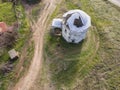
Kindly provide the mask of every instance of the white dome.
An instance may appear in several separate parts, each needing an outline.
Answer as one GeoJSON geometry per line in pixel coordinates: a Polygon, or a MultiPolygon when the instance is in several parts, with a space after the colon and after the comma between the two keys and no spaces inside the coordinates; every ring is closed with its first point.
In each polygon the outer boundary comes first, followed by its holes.
{"type": "Polygon", "coordinates": [[[86,32],[87,29],[88,31],[88,29],[91,25],[91,20],[90,16],[81,10],[71,10],[69,11],[63,15],[63,18],[66,20],[64,24],[68,27],[69,27],[69,28],[71,32],[71,33],[75,33],[80,34],[78,33],[86,32]],[[80,26],[78,25],[77,27],[74,23],[76,19],[80,21],[78,22],[84,25],[80,26]]]}

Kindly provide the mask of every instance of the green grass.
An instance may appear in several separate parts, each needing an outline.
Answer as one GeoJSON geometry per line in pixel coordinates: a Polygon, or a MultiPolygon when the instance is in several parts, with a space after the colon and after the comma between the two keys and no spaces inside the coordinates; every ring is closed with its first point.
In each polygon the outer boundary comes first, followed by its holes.
{"type": "MultiPolygon", "coordinates": [[[[29,63],[33,55],[33,45],[30,44],[30,45],[27,44],[29,39],[31,38],[31,34],[30,29],[29,21],[27,17],[25,15],[23,6],[20,4],[19,3],[16,7],[16,11],[17,11],[16,15],[18,16],[18,21],[21,23],[18,29],[18,33],[19,37],[16,41],[12,48],[7,49],[6,47],[3,52],[0,56],[0,64],[4,64],[4,63],[8,62],[9,58],[8,51],[9,50],[13,48],[19,52],[19,53],[21,57],[22,49],[23,51],[24,47],[26,47],[25,45],[29,46],[25,49],[29,48],[28,49],[26,52],[27,56],[26,54],[25,59],[26,59],[24,63],[23,61],[23,66],[26,67],[30,66],[28,65],[28,61],[29,63]],[[18,12],[21,15],[17,15],[18,12]]],[[[8,24],[10,25],[14,23],[15,21],[16,23],[15,15],[14,11],[13,13],[12,4],[10,3],[2,3],[0,4],[1,6],[0,11],[3,13],[0,13],[0,19],[4,21],[8,24]],[[9,18],[1,17],[4,16],[5,13],[6,17],[9,16],[9,18]]],[[[9,73],[5,76],[1,74],[0,75],[0,80],[1,84],[0,86],[0,90],[5,90],[7,89],[9,85],[13,84],[20,78],[16,78],[16,73],[19,71],[15,71],[15,68],[13,71],[9,73]]],[[[14,67],[18,64],[16,63],[19,63],[19,60],[13,63],[14,67]]],[[[23,72],[22,73],[23,75],[23,72]]]]}
{"type": "Polygon", "coordinates": [[[91,1],[85,0],[63,0],[62,4],[59,5],[53,13],[50,19],[50,22],[53,18],[58,17],[62,17],[62,14],[71,9],[81,9],[88,13],[91,16],[92,20],[92,26],[89,31],[87,37],[84,41],[77,45],[71,44],[66,43],[63,38],[59,37],[53,37],[49,35],[49,31],[46,35],[45,52],[46,53],[45,58],[45,59],[50,61],[46,64],[49,65],[49,69],[52,77],[52,81],[56,86],[57,90],[65,88],[65,90],[73,90],[73,87],[83,90],[89,89],[94,90],[102,90],[105,88],[108,90],[120,89],[118,84],[119,84],[120,77],[119,79],[119,72],[118,74],[119,68],[116,72],[116,67],[109,72],[109,68],[112,68],[112,66],[116,65],[119,60],[119,54],[118,56],[119,48],[119,39],[120,37],[118,36],[120,27],[119,26],[120,22],[117,20],[120,16],[119,9],[107,1],[102,0],[95,0],[91,1]],[[95,80],[95,78],[101,79],[100,78],[97,74],[98,73],[102,74],[102,72],[106,73],[106,78],[102,76],[105,80],[104,84],[103,82],[99,80],[95,80]],[[59,43],[60,47],[57,47],[59,43]],[[98,48],[100,44],[100,48],[98,50],[98,48]],[[108,72],[103,71],[105,70],[108,71],[108,72]],[[116,63],[113,61],[116,60],[116,63]],[[117,75],[114,77],[112,76],[117,75]]]}
{"type": "MultiPolygon", "coordinates": [[[[99,60],[98,61],[98,56],[96,54],[98,48],[96,43],[97,43],[99,39],[98,40],[96,28],[91,27],[89,32],[88,33],[87,38],[79,44],[70,44],[65,41],[62,37],[53,37],[49,35],[49,32],[46,36],[45,51],[46,54],[47,52],[47,57],[50,62],[50,70],[52,75],[52,79],[55,84],[56,82],[56,85],[59,89],[63,87],[66,87],[70,89],[72,87],[73,83],[75,83],[77,78],[81,79],[85,77],[91,70],[94,66],[99,60]],[[61,46],[59,47],[58,48],[58,43],[61,46]]],[[[75,1],[70,1],[72,2],[65,0],[67,1],[63,1],[62,5],[66,10],[64,11],[71,9],[75,9],[77,6],[72,3],[75,1]]],[[[62,9],[58,6],[52,15],[50,19],[51,20],[56,17],[61,17],[59,16],[63,14],[64,13],[66,12],[60,12],[63,11],[63,7],[62,9]]]]}
{"type": "Polygon", "coordinates": [[[44,4],[40,3],[38,4],[34,7],[33,8],[31,14],[32,12],[32,18],[35,20],[37,20],[39,16],[40,12],[42,9],[41,7],[43,7],[43,5],[44,4]]]}
{"type": "Polygon", "coordinates": [[[27,55],[25,56],[26,58],[24,62],[23,66],[27,71],[28,69],[28,68],[31,62],[29,61],[32,60],[34,53],[34,42],[31,42],[27,49],[27,55]]]}
{"type": "Polygon", "coordinates": [[[4,49],[0,50],[3,52],[0,54],[0,63],[2,63],[7,62],[9,57],[8,52],[8,50],[4,49]]]}
{"type": "MultiPolygon", "coordinates": [[[[48,53],[48,58],[51,62],[50,65],[50,69],[53,74],[53,80],[58,83],[56,84],[62,86],[60,85],[70,86],[77,78],[77,76],[80,76],[81,79],[85,76],[98,61],[97,58],[95,61],[94,57],[95,53],[96,55],[96,50],[94,49],[96,46],[96,42],[91,41],[94,39],[91,39],[90,41],[86,39],[87,40],[85,40],[79,44],[78,45],[72,44],[68,44],[66,41],[65,42],[63,38],[55,37],[50,37],[48,40],[48,41],[45,48],[47,55],[48,53]],[[58,43],[60,46],[61,47],[57,47],[58,43]],[[89,46],[88,44],[89,42],[89,46]],[[65,67],[65,71],[64,69],[65,67]],[[57,74],[54,74],[55,73],[57,74]]],[[[93,37],[88,37],[91,38],[93,37]]],[[[93,33],[92,35],[94,35],[93,33]]]]}
{"type": "Polygon", "coordinates": [[[4,3],[0,3],[0,22],[4,22],[8,24],[6,25],[12,25],[14,21],[15,22],[16,21],[15,14],[12,7],[12,3],[8,2],[4,3]]]}
{"type": "MultiPolygon", "coordinates": [[[[17,5],[19,6],[16,6],[16,11],[22,14],[20,16],[18,19],[21,24],[18,29],[19,37],[16,41],[15,45],[12,46],[14,47],[7,49],[8,48],[4,49],[3,48],[3,52],[0,56],[1,60],[1,62],[6,62],[8,60],[9,56],[8,55],[8,51],[13,48],[14,48],[18,51],[20,51],[24,45],[26,41],[28,36],[29,36],[30,32],[30,28],[29,21],[25,16],[24,10],[22,6],[21,5],[17,5]]],[[[6,7],[8,6],[12,6],[12,4],[10,3],[1,3],[0,6],[1,4],[1,8],[0,8],[2,12],[3,13],[0,13],[0,15],[1,15],[0,18],[1,20],[9,24],[9,25],[14,23],[16,21],[15,17],[15,13],[10,11],[13,11],[12,7],[8,8],[6,7]],[[9,16],[9,18],[1,17],[1,16],[5,16],[6,14],[6,17],[9,16]],[[9,10],[9,12],[8,13],[5,11],[9,10]],[[2,10],[3,9],[5,10],[2,10]],[[10,21],[12,22],[9,22],[10,21]]]]}
{"type": "Polygon", "coordinates": [[[108,2],[109,1],[99,0],[93,0],[89,1],[85,0],[81,0],[82,5],[82,9],[86,11],[92,18],[92,22],[94,26],[95,25],[99,34],[100,40],[100,48],[98,54],[101,58],[100,57],[101,62],[96,65],[96,67],[94,67],[94,71],[91,72],[93,73],[89,75],[88,78],[84,79],[85,82],[92,82],[89,84],[83,83],[87,86],[83,88],[87,88],[90,89],[92,85],[92,90],[103,90],[105,87],[108,90],[115,90],[120,89],[119,83],[120,77],[119,78],[120,74],[117,72],[119,71],[118,68],[120,68],[119,66],[117,67],[115,67],[119,61],[119,55],[117,53],[119,52],[119,48],[118,43],[119,45],[119,39],[118,41],[119,35],[118,37],[120,27],[119,24],[120,24],[119,19],[120,16],[119,9],[120,8],[116,7],[108,2]],[[104,76],[100,77],[98,75],[94,75],[94,72],[96,72],[100,75],[104,73],[107,73],[104,76]],[[103,78],[104,80],[104,82],[103,82],[99,79],[103,78]],[[100,83],[95,85],[94,83],[96,83],[98,82],[100,83]],[[95,78],[98,78],[98,80],[93,79],[95,78]],[[92,80],[88,80],[91,78],[92,78],[92,80]],[[99,69],[95,68],[98,67],[99,69]],[[116,60],[116,62],[113,61],[116,60]],[[111,70],[108,69],[112,68],[111,69],[111,70]]]}
{"type": "MultiPolygon", "coordinates": [[[[22,70],[16,79],[17,80],[21,78],[24,74],[26,72],[27,72],[28,69],[31,63],[32,57],[33,59],[34,51],[34,42],[32,41],[27,41],[27,44],[25,45],[28,45],[23,47],[25,48],[24,52],[21,53],[24,53],[23,60],[23,62],[18,61],[20,62],[17,63],[21,62],[20,63],[24,69],[22,70]]],[[[17,69],[15,70],[17,70],[21,68],[21,65],[19,68],[16,66],[17,69]]],[[[31,38],[30,36],[29,39],[31,38]]],[[[18,64],[18,66],[19,66],[19,65],[18,64]]],[[[20,71],[21,70],[19,70],[19,71],[20,71]]]]}
{"type": "MultiPolygon", "coordinates": [[[[0,22],[5,22],[9,27],[11,25],[16,21],[15,14],[12,7],[12,3],[9,2],[3,3],[0,2],[0,22]]],[[[1,49],[2,54],[1,52],[0,55],[0,63],[4,63],[5,62],[9,59],[8,50],[10,49],[1,49]]]]}

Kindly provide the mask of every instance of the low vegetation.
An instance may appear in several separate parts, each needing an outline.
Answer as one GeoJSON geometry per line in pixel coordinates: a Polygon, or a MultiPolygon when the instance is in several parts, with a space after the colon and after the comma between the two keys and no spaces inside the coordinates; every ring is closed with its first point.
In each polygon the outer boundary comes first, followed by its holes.
{"type": "MultiPolygon", "coordinates": [[[[0,3],[0,12],[1,10],[0,17],[0,21],[5,21],[3,22],[7,23],[7,25],[12,25],[16,20],[14,11],[12,9],[12,4],[9,2],[5,2],[7,3],[0,3]]],[[[8,58],[8,54],[7,51],[9,50],[2,48],[0,50],[0,62],[2,62],[7,61],[9,57],[8,58]]]]}
{"type": "Polygon", "coordinates": [[[6,3],[0,3],[0,22],[3,21],[7,23],[7,25],[12,25],[16,20],[14,11],[12,9],[12,3],[8,2],[4,2],[6,3]]]}
{"type": "Polygon", "coordinates": [[[107,1],[105,0],[89,0],[91,1],[85,0],[63,0],[63,1],[60,6],[58,6],[51,17],[50,21],[51,20],[56,17],[62,17],[62,14],[71,9],[81,9],[88,13],[91,16],[92,20],[92,26],[87,34],[87,38],[81,42],[82,43],[76,45],[74,44],[70,44],[66,43],[62,37],[56,37],[50,36],[49,31],[46,35],[45,49],[44,54],[45,52],[45,61],[46,65],[45,65],[48,70],[44,70],[46,77],[47,78],[51,76],[51,80],[50,82],[48,78],[46,81],[46,83],[48,82],[54,86],[56,86],[56,90],[62,89],[65,90],[80,90],[78,89],[85,90],[90,90],[88,89],[95,90],[105,90],[103,89],[110,90],[119,90],[120,88],[119,84],[120,78],[120,74],[119,73],[120,69],[119,64],[119,37],[119,28],[120,30],[119,23],[120,25],[119,19],[120,15],[118,7],[116,7],[107,1]]]}
{"type": "Polygon", "coordinates": [[[32,15],[31,19],[34,19],[36,22],[38,20],[40,13],[42,10],[44,6],[44,4],[43,3],[39,3],[35,5],[32,9],[31,15],[32,15]]]}
{"type": "Polygon", "coordinates": [[[1,53],[0,54],[0,68],[8,63],[9,63],[10,58],[9,60],[8,50],[13,49],[13,48],[17,51],[19,52],[19,56],[20,58],[16,61],[13,63],[12,64],[12,71],[6,74],[5,74],[0,71],[0,90],[5,90],[11,87],[8,87],[14,85],[21,76],[21,74],[23,74],[26,70],[29,67],[30,61],[33,55],[34,49],[34,45],[32,40],[30,39],[32,35],[31,32],[28,18],[26,18],[25,13],[23,6],[19,2],[13,9],[12,3],[10,2],[3,2],[5,3],[0,3],[1,8],[0,9],[1,13],[0,14],[0,21],[2,21],[8,23],[6,24],[10,26],[13,25],[16,21],[18,24],[18,29],[17,27],[16,31],[18,35],[18,38],[16,39],[14,44],[9,48],[4,48],[0,49],[1,53]],[[23,68],[21,71],[21,67],[23,68]],[[23,54],[24,52],[24,56],[23,54]],[[22,58],[21,56],[22,54],[22,58]],[[25,67],[26,69],[24,69],[25,67]]]}

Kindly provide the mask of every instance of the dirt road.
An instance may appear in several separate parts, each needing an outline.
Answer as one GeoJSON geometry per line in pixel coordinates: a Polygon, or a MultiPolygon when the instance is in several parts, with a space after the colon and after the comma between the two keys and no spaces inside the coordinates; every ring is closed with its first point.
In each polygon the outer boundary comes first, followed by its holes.
{"type": "Polygon", "coordinates": [[[40,17],[37,22],[34,22],[34,25],[32,27],[34,31],[34,35],[33,36],[35,44],[35,48],[34,55],[33,59],[27,74],[22,78],[18,81],[20,82],[18,82],[13,90],[28,90],[32,87],[30,86],[33,86],[36,79],[38,75],[39,71],[41,67],[42,58],[43,44],[44,31],[45,31],[47,23],[46,25],[46,23],[49,16],[51,15],[55,8],[58,2],[59,4],[60,0],[57,2],[57,0],[44,0],[45,6],[43,10],[41,12],[40,17]]]}

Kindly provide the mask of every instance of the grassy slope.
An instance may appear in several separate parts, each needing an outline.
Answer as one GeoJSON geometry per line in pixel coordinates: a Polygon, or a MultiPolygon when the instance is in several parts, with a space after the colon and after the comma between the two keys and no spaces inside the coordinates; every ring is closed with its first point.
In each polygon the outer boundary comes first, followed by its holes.
{"type": "MultiPolygon", "coordinates": [[[[120,69],[120,64],[119,66],[120,58],[120,47],[119,49],[120,41],[120,35],[119,37],[120,30],[119,32],[120,28],[120,9],[117,7],[116,7],[108,2],[103,1],[99,0],[91,0],[90,2],[86,2],[88,6],[93,8],[94,12],[94,16],[96,15],[97,17],[93,17],[93,24],[98,28],[99,36],[101,41],[100,46],[99,56],[101,57],[101,62],[97,64],[93,71],[91,72],[89,76],[84,79],[84,84],[85,88],[89,89],[90,87],[93,90],[105,90],[103,89],[112,90],[119,90],[120,88],[120,69]]],[[[82,1],[83,4],[84,2],[84,9],[88,10],[90,9],[85,6],[85,1],[82,1]]],[[[90,12],[89,12],[90,14],[92,13],[90,12]]]]}
{"type": "MultiPolygon", "coordinates": [[[[50,69],[51,73],[57,73],[52,75],[54,82],[57,83],[58,87],[64,86],[68,86],[72,85],[73,81],[74,83],[78,77],[82,79],[91,69],[98,61],[98,55],[97,57],[96,52],[98,48],[99,38],[98,40],[96,29],[94,26],[91,27],[86,39],[84,41],[77,45],[65,43],[67,42],[62,39],[64,38],[58,37],[54,37],[48,36],[47,39],[47,43],[45,49],[46,52],[48,56],[48,60],[50,60],[50,69]],[[57,46],[59,43],[60,47],[57,46]]],[[[59,5],[56,9],[54,13],[51,18],[51,19],[55,17],[57,14],[62,13],[62,14],[67,10],[71,8],[72,3],[68,2],[63,2],[64,8],[59,9],[59,5]],[[66,7],[66,10],[63,10],[65,9],[66,7]]],[[[75,7],[73,4],[72,8],[75,8],[78,6],[75,7]]]]}
{"type": "Polygon", "coordinates": [[[118,86],[120,79],[120,75],[119,73],[120,67],[118,67],[119,57],[119,35],[118,37],[119,31],[119,26],[120,20],[118,19],[120,14],[118,9],[113,6],[108,2],[103,1],[99,0],[89,0],[91,1],[85,0],[80,0],[82,1],[76,0],[66,0],[62,2],[62,7],[58,6],[55,11],[51,17],[51,21],[55,16],[60,17],[62,13],[70,9],[77,9],[75,8],[81,9],[87,12],[92,18],[92,26],[89,31],[87,37],[81,44],[77,45],[69,44],[64,41],[61,37],[52,37],[47,34],[46,40],[45,53],[46,62],[49,66],[50,68],[49,70],[52,76],[53,83],[56,84],[57,88],[59,89],[64,88],[65,90],[68,89],[72,89],[79,90],[81,87],[81,90],[105,90],[103,89],[111,90],[120,89],[119,84],[118,86]],[[100,46],[99,51],[97,51],[98,49],[99,39],[100,37],[100,46]],[[60,45],[58,48],[58,44],[60,45]]]}

